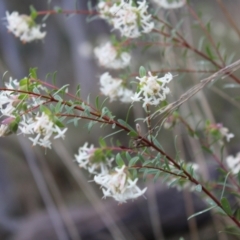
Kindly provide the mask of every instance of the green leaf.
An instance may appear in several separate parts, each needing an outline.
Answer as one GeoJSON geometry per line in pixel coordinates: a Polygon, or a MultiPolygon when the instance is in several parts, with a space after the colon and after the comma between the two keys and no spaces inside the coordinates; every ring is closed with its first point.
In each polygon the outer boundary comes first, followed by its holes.
{"type": "Polygon", "coordinates": [[[205,49],[208,56],[211,60],[215,59],[215,58],[211,50],[210,46],[207,45],[205,49]]]}
{"type": "Polygon", "coordinates": [[[145,68],[142,66],[139,68],[139,75],[141,78],[147,75],[145,74],[147,73],[145,68]]]}
{"type": "Polygon", "coordinates": [[[69,84],[67,84],[63,86],[55,92],[54,92],[53,96],[55,96],[59,93],[66,93],[67,91],[68,86],[69,88],[69,84]]]}
{"type": "Polygon", "coordinates": [[[24,78],[20,80],[19,81],[20,88],[21,87],[29,84],[29,79],[25,77],[26,78],[24,78]]]}
{"type": "Polygon", "coordinates": [[[153,160],[147,160],[146,162],[145,160],[142,166],[152,166],[152,164],[153,160]]]}
{"type": "Polygon", "coordinates": [[[122,119],[118,119],[118,122],[125,127],[130,130],[132,131],[130,132],[135,132],[137,134],[135,130],[127,123],[123,120],[122,119]]]}
{"type": "Polygon", "coordinates": [[[30,15],[33,21],[34,20],[35,20],[38,15],[37,11],[36,10],[33,6],[34,5],[30,5],[30,15]]]}
{"type": "Polygon", "coordinates": [[[56,104],[55,109],[56,114],[57,113],[61,112],[63,105],[62,107],[62,102],[60,101],[56,104]]]}
{"type": "Polygon", "coordinates": [[[157,181],[159,177],[161,172],[159,170],[155,175],[153,181],[156,182],[157,181]]]}
{"type": "Polygon", "coordinates": [[[15,118],[14,121],[13,121],[9,124],[9,128],[11,132],[16,133],[18,129],[18,126],[20,121],[20,117],[19,116],[15,118]]]}
{"type": "Polygon", "coordinates": [[[58,6],[55,6],[54,8],[54,12],[55,11],[58,13],[62,13],[62,9],[58,6]]]}
{"type": "Polygon", "coordinates": [[[95,123],[94,121],[89,121],[87,125],[87,128],[89,132],[90,132],[90,131],[95,123]]]}
{"type": "Polygon", "coordinates": [[[96,109],[99,110],[99,96],[97,96],[95,102],[96,109]]]}
{"type": "Polygon", "coordinates": [[[116,162],[119,168],[120,167],[121,168],[124,164],[125,166],[125,164],[119,152],[116,156],[116,162]]]}
{"type": "Polygon", "coordinates": [[[129,151],[128,153],[126,150],[125,155],[128,161],[130,161],[132,158],[130,154],[129,155],[129,151]]]}
{"type": "Polygon", "coordinates": [[[105,148],[107,146],[105,141],[101,136],[99,139],[99,145],[102,147],[100,148],[105,148]]]}
{"type": "Polygon", "coordinates": [[[39,78],[37,76],[37,68],[30,68],[29,72],[29,76],[35,79],[39,78]]]}
{"type": "Polygon", "coordinates": [[[55,95],[54,98],[54,99],[59,101],[60,102],[64,101],[63,100],[59,95],[55,95]]]}
{"type": "Polygon", "coordinates": [[[221,200],[222,207],[225,212],[229,215],[230,215],[231,217],[232,213],[231,207],[228,201],[224,196],[221,200]]]}
{"type": "Polygon", "coordinates": [[[127,134],[132,137],[137,137],[139,135],[134,131],[135,132],[131,131],[127,134]]]}
{"type": "Polygon", "coordinates": [[[63,128],[64,126],[64,125],[59,119],[55,117],[54,122],[58,127],[63,128]]]}
{"type": "Polygon", "coordinates": [[[162,149],[162,147],[158,140],[157,141],[156,137],[153,137],[152,139],[155,146],[159,148],[160,149],[162,149]]]}
{"type": "Polygon", "coordinates": [[[227,233],[233,235],[240,236],[240,232],[238,227],[232,226],[227,226],[224,231],[219,231],[219,233],[223,233],[221,232],[227,233]]]}
{"type": "Polygon", "coordinates": [[[199,41],[198,44],[198,50],[201,51],[202,51],[203,44],[206,37],[204,36],[202,36],[199,41]]]}
{"type": "Polygon", "coordinates": [[[238,221],[240,221],[240,209],[238,208],[235,212],[234,214],[238,221]]]}
{"type": "Polygon", "coordinates": [[[215,205],[213,206],[212,206],[202,211],[198,212],[194,214],[187,218],[189,219],[186,220],[190,220],[192,218],[202,214],[209,211],[217,206],[215,205]]]}
{"type": "Polygon", "coordinates": [[[42,105],[40,107],[41,112],[44,112],[46,115],[51,116],[52,114],[52,113],[46,106],[42,105]]]}
{"type": "Polygon", "coordinates": [[[132,158],[129,163],[129,167],[130,167],[136,164],[139,159],[139,158],[140,157],[136,156],[132,158]]]}
{"type": "Polygon", "coordinates": [[[228,172],[228,173],[225,178],[223,188],[221,195],[220,199],[221,197],[221,200],[224,194],[225,188],[227,181],[227,179],[231,172],[228,172]]]}
{"type": "Polygon", "coordinates": [[[202,149],[206,152],[212,154],[212,150],[210,148],[203,146],[202,145],[202,149]]]}

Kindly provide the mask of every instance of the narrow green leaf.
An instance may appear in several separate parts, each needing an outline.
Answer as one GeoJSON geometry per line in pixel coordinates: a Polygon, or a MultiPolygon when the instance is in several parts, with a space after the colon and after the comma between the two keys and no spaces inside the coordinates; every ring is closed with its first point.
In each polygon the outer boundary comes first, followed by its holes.
{"type": "Polygon", "coordinates": [[[198,212],[194,214],[187,218],[189,219],[186,220],[190,220],[192,218],[202,214],[209,211],[217,206],[215,205],[213,206],[212,206],[202,211],[198,212]]]}
{"type": "Polygon", "coordinates": [[[97,96],[95,102],[96,109],[99,110],[99,96],[97,96]]]}
{"type": "Polygon", "coordinates": [[[63,128],[64,126],[64,125],[59,119],[55,118],[54,121],[54,122],[58,127],[63,128]]]}
{"type": "Polygon", "coordinates": [[[62,9],[58,6],[55,6],[54,8],[54,12],[55,11],[58,13],[62,13],[62,9]]]}
{"type": "Polygon", "coordinates": [[[150,166],[148,165],[152,166],[152,164],[153,160],[147,160],[146,162],[145,160],[142,166],[150,166]]]}
{"type": "Polygon", "coordinates": [[[56,101],[57,100],[60,102],[64,101],[63,100],[59,95],[55,95],[54,97],[56,101]]]}
{"type": "Polygon", "coordinates": [[[145,76],[146,76],[146,70],[142,65],[139,69],[139,75],[141,78],[145,76]]]}
{"type": "Polygon", "coordinates": [[[139,158],[140,157],[136,156],[132,158],[129,163],[129,167],[130,167],[136,164],[139,159],[139,158]]]}
{"type": "Polygon", "coordinates": [[[128,161],[130,161],[132,158],[128,151],[127,152],[126,150],[125,155],[128,161]]]}
{"type": "Polygon", "coordinates": [[[124,164],[125,166],[125,164],[119,152],[116,156],[116,162],[119,168],[120,167],[121,168],[124,164]]]}
{"type": "Polygon", "coordinates": [[[234,215],[235,215],[238,221],[240,221],[240,209],[238,208],[235,213],[234,215]]]}
{"type": "Polygon", "coordinates": [[[159,170],[155,175],[153,181],[156,182],[157,181],[159,177],[161,172],[159,170]]]}
{"type": "Polygon", "coordinates": [[[211,50],[210,46],[207,45],[205,49],[208,56],[212,61],[214,58],[215,58],[211,50]]]}
{"type": "Polygon", "coordinates": [[[37,76],[37,68],[30,68],[29,73],[30,77],[31,77],[35,79],[39,78],[37,76]]]}
{"type": "Polygon", "coordinates": [[[94,121],[90,121],[89,123],[88,121],[87,128],[89,132],[90,132],[90,131],[95,123],[94,121]]]}
{"type": "Polygon", "coordinates": [[[33,20],[37,18],[36,17],[38,16],[38,14],[36,10],[33,6],[32,4],[30,7],[30,15],[33,20]]]}
{"type": "Polygon", "coordinates": [[[59,93],[66,93],[66,90],[69,86],[69,84],[67,84],[63,86],[55,92],[54,92],[53,96],[55,96],[59,93]]]}
{"type": "Polygon", "coordinates": [[[221,200],[222,207],[225,212],[229,215],[230,215],[231,217],[232,213],[231,207],[228,201],[224,196],[221,200]]]}
{"type": "Polygon", "coordinates": [[[100,148],[105,148],[107,146],[105,141],[101,136],[99,139],[99,145],[102,147],[100,148]]]}
{"type": "Polygon", "coordinates": [[[206,152],[212,154],[212,150],[210,148],[203,146],[202,145],[202,149],[206,152]]]}
{"type": "Polygon", "coordinates": [[[134,131],[135,132],[131,131],[127,134],[132,137],[137,137],[139,135],[134,131]]]}
{"type": "Polygon", "coordinates": [[[118,119],[118,122],[122,125],[130,130],[132,131],[130,132],[135,132],[136,134],[136,130],[135,130],[127,123],[123,120],[122,119],[118,119]]]}
{"type": "Polygon", "coordinates": [[[24,78],[20,80],[19,79],[19,83],[20,87],[27,85],[28,85],[29,81],[29,79],[25,77],[26,78],[24,78]]]}
{"type": "Polygon", "coordinates": [[[224,193],[226,184],[228,176],[229,176],[231,172],[228,172],[228,173],[225,178],[223,188],[221,195],[220,199],[221,198],[222,200],[224,193]]]}
{"type": "Polygon", "coordinates": [[[116,131],[109,134],[104,137],[103,139],[105,139],[109,137],[119,133],[120,132],[125,131],[122,129],[117,131],[116,131]]]}
{"type": "Polygon", "coordinates": [[[41,112],[44,112],[46,115],[51,116],[52,114],[50,110],[50,109],[43,105],[41,105],[40,108],[41,112]]]}
{"type": "Polygon", "coordinates": [[[156,137],[153,137],[152,139],[155,146],[156,146],[160,149],[162,149],[162,147],[158,140],[157,141],[156,137]]]}

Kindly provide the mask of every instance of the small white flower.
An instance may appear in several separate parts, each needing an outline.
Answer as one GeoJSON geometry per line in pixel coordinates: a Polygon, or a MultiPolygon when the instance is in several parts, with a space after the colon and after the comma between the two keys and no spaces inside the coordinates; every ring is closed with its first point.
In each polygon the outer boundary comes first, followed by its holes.
{"type": "Polygon", "coordinates": [[[148,71],[148,76],[141,77],[137,77],[135,78],[139,80],[139,82],[138,86],[139,90],[132,98],[133,101],[143,101],[143,107],[145,107],[148,105],[155,105],[153,106],[159,105],[160,101],[162,101],[166,99],[166,95],[171,91],[168,87],[164,86],[171,81],[173,77],[171,73],[167,73],[164,77],[159,78],[158,76],[153,76],[150,71],[149,73],[148,71]]]}
{"type": "Polygon", "coordinates": [[[240,170],[240,152],[238,153],[237,153],[236,157],[232,156],[228,156],[226,159],[226,162],[229,168],[232,172],[233,174],[237,174],[240,170]]]}
{"type": "Polygon", "coordinates": [[[55,130],[57,134],[54,138],[55,139],[60,138],[64,139],[65,138],[65,134],[67,130],[67,128],[62,129],[55,125],[55,130]]]}
{"type": "Polygon", "coordinates": [[[46,32],[41,32],[40,28],[45,25],[37,25],[30,16],[25,15],[21,15],[20,16],[18,12],[12,12],[10,15],[9,12],[6,12],[7,29],[11,32],[17,37],[19,37],[22,42],[30,42],[36,40],[42,39],[46,36],[46,32]]]}
{"type": "Polygon", "coordinates": [[[75,158],[79,165],[79,167],[86,169],[89,173],[94,174],[103,174],[108,173],[108,167],[111,167],[111,164],[114,159],[112,158],[104,157],[104,159],[102,159],[101,160],[100,155],[94,156],[95,151],[100,149],[98,149],[94,148],[94,145],[90,145],[88,148],[88,143],[86,143],[81,147],[80,147],[77,155],[75,155],[75,158]]]}
{"type": "Polygon", "coordinates": [[[129,65],[131,58],[130,54],[127,52],[122,52],[118,53],[117,49],[109,42],[106,43],[106,44],[100,47],[95,48],[94,50],[95,56],[96,56],[98,60],[100,65],[107,68],[117,69],[121,69],[126,67],[129,65]]]}
{"type": "Polygon", "coordinates": [[[134,5],[132,0],[130,0],[127,2],[123,0],[120,0],[114,3],[108,2],[100,2],[98,5],[99,12],[101,17],[105,19],[111,24],[112,24],[114,28],[120,31],[123,36],[130,38],[135,38],[139,37],[143,33],[147,33],[151,32],[154,27],[154,22],[152,22],[152,16],[147,13],[147,8],[148,8],[146,0],[140,1],[137,2],[137,6],[134,5]]]}
{"type": "Polygon", "coordinates": [[[133,102],[137,102],[141,101],[142,97],[140,96],[142,92],[140,91],[141,92],[136,93],[138,92],[134,93],[135,94],[131,97],[132,101],[133,102]]]}
{"type": "MultiPolygon", "coordinates": [[[[224,128],[223,126],[219,128],[219,130],[224,137],[226,137],[227,142],[229,142],[231,138],[235,137],[234,136],[234,134],[233,133],[229,133],[229,129],[225,127],[224,128]]],[[[221,125],[220,123],[219,125],[221,125]]]]}
{"type": "Polygon", "coordinates": [[[121,86],[118,92],[118,96],[120,101],[124,103],[131,103],[132,101],[132,99],[131,99],[134,94],[132,90],[122,87],[121,86]]]}
{"type": "Polygon", "coordinates": [[[13,116],[12,114],[16,108],[18,102],[20,102],[18,98],[19,94],[17,92],[13,91],[11,91],[11,89],[16,89],[16,91],[19,87],[19,84],[17,80],[15,78],[14,80],[10,77],[8,82],[5,83],[6,88],[10,90],[3,91],[0,92],[0,113],[5,116],[13,116]]]}
{"type": "Polygon", "coordinates": [[[185,5],[186,4],[186,0],[153,0],[162,7],[166,9],[170,9],[179,8],[185,5]]]}
{"type": "Polygon", "coordinates": [[[23,118],[19,125],[19,129],[21,133],[22,133],[26,135],[32,134],[31,135],[35,134],[35,137],[29,137],[33,144],[33,146],[38,145],[48,148],[51,148],[51,142],[50,140],[53,134],[54,136],[55,134],[55,138],[60,138],[60,137],[64,139],[65,135],[64,135],[67,130],[67,128],[61,129],[49,118],[49,116],[44,113],[42,113],[40,117],[38,113],[34,118],[30,117],[27,117],[23,116],[23,118]]]}
{"type": "Polygon", "coordinates": [[[132,97],[134,93],[129,89],[128,89],[124,86],[122,84],[123,81],[120,79],[114,78],[107,72],[100,76],[100,87],[101,93],[110,98],[110,101],[113,101],[118,99],[122,102],[125,103],[129,103],[132,101],[131,98],[132,97]]]}
{"type": "Polygon", "coordinates": [[[138,180],[137,178],[133,180],[128,176],[128,172],[125,165],[124,165],[120,168],[115,168],[115,171],[111,173],[101,174],[94,176],[94,180],[97,184],[101,185],[104,196],[104,198],[108,197],[112,197],[117,201],[121,203],[125,202],[129,199],[133,199],[137,198],[145,193],[147,188],[144,188],[142,191],[136,184],[138,180]]]}
{"type": "Polygon", "coordinates": [[[100,78],[100,85],[101,85],[100,89],[103,95],[108,96],[110,99],[110,101],[113,101],[117,99],[118,97],[118,91],[122,83],[122,81],[121,79],[117,79],[113,78],[112,77],[107,71],[106,73],[102,74],[100,78]]]}

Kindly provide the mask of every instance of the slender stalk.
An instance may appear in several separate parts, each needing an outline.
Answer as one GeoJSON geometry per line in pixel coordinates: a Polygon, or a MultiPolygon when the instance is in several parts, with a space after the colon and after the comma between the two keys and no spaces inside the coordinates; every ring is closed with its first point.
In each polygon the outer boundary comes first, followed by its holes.
{"type": "Polygon", "coordinates": [[[211,36],[204,25],[201,20],[197,15],[195,11],[193,9],[189,4],[187,4],[189,11],[194,18],[199,22],[200,26],[204,32],[206,36],[209,40],[209,41],[215,50],[216,54],[217,52],[218,57],[220,60],[222,64],[221,68],[222,67],[226,66],[225,65],[225,63],[215,43],[211,36]]]}
{"type": "Polygon", "coordinates": [[[229,13],[228,11],[222,2],[222,0],[216,0],[218,3],[220,7],[225,15],[226,18],[230,24],[233,29],[235,30],[239,37],[240,39],[240,29],[239,29],[237,24],[234,21],[232,17],[229,13]]]}

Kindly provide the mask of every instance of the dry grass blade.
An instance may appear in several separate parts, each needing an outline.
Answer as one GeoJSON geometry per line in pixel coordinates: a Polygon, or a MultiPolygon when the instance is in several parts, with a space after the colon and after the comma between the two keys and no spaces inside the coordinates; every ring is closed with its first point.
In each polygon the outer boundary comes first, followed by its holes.
{"type": "MultiPolygon", "coordinates": [[[[158,115],[164,114],[164,115],[174,111],[177,108],[193,96],[201,90],[209,83],[221,77],[225,77],[235,71],[240,68],[240,59],[235,62],[225,67],[208,77],[200,81],[200,83],[196,85],[191,88],[186,92],[180,96],[180,98],[176,101],[172,103],[152,114],[151,117],[152,118],[155,116],[160,116],[158,115]]],[[[159,121],[157,124],[158,125],[159,121]]]]}

